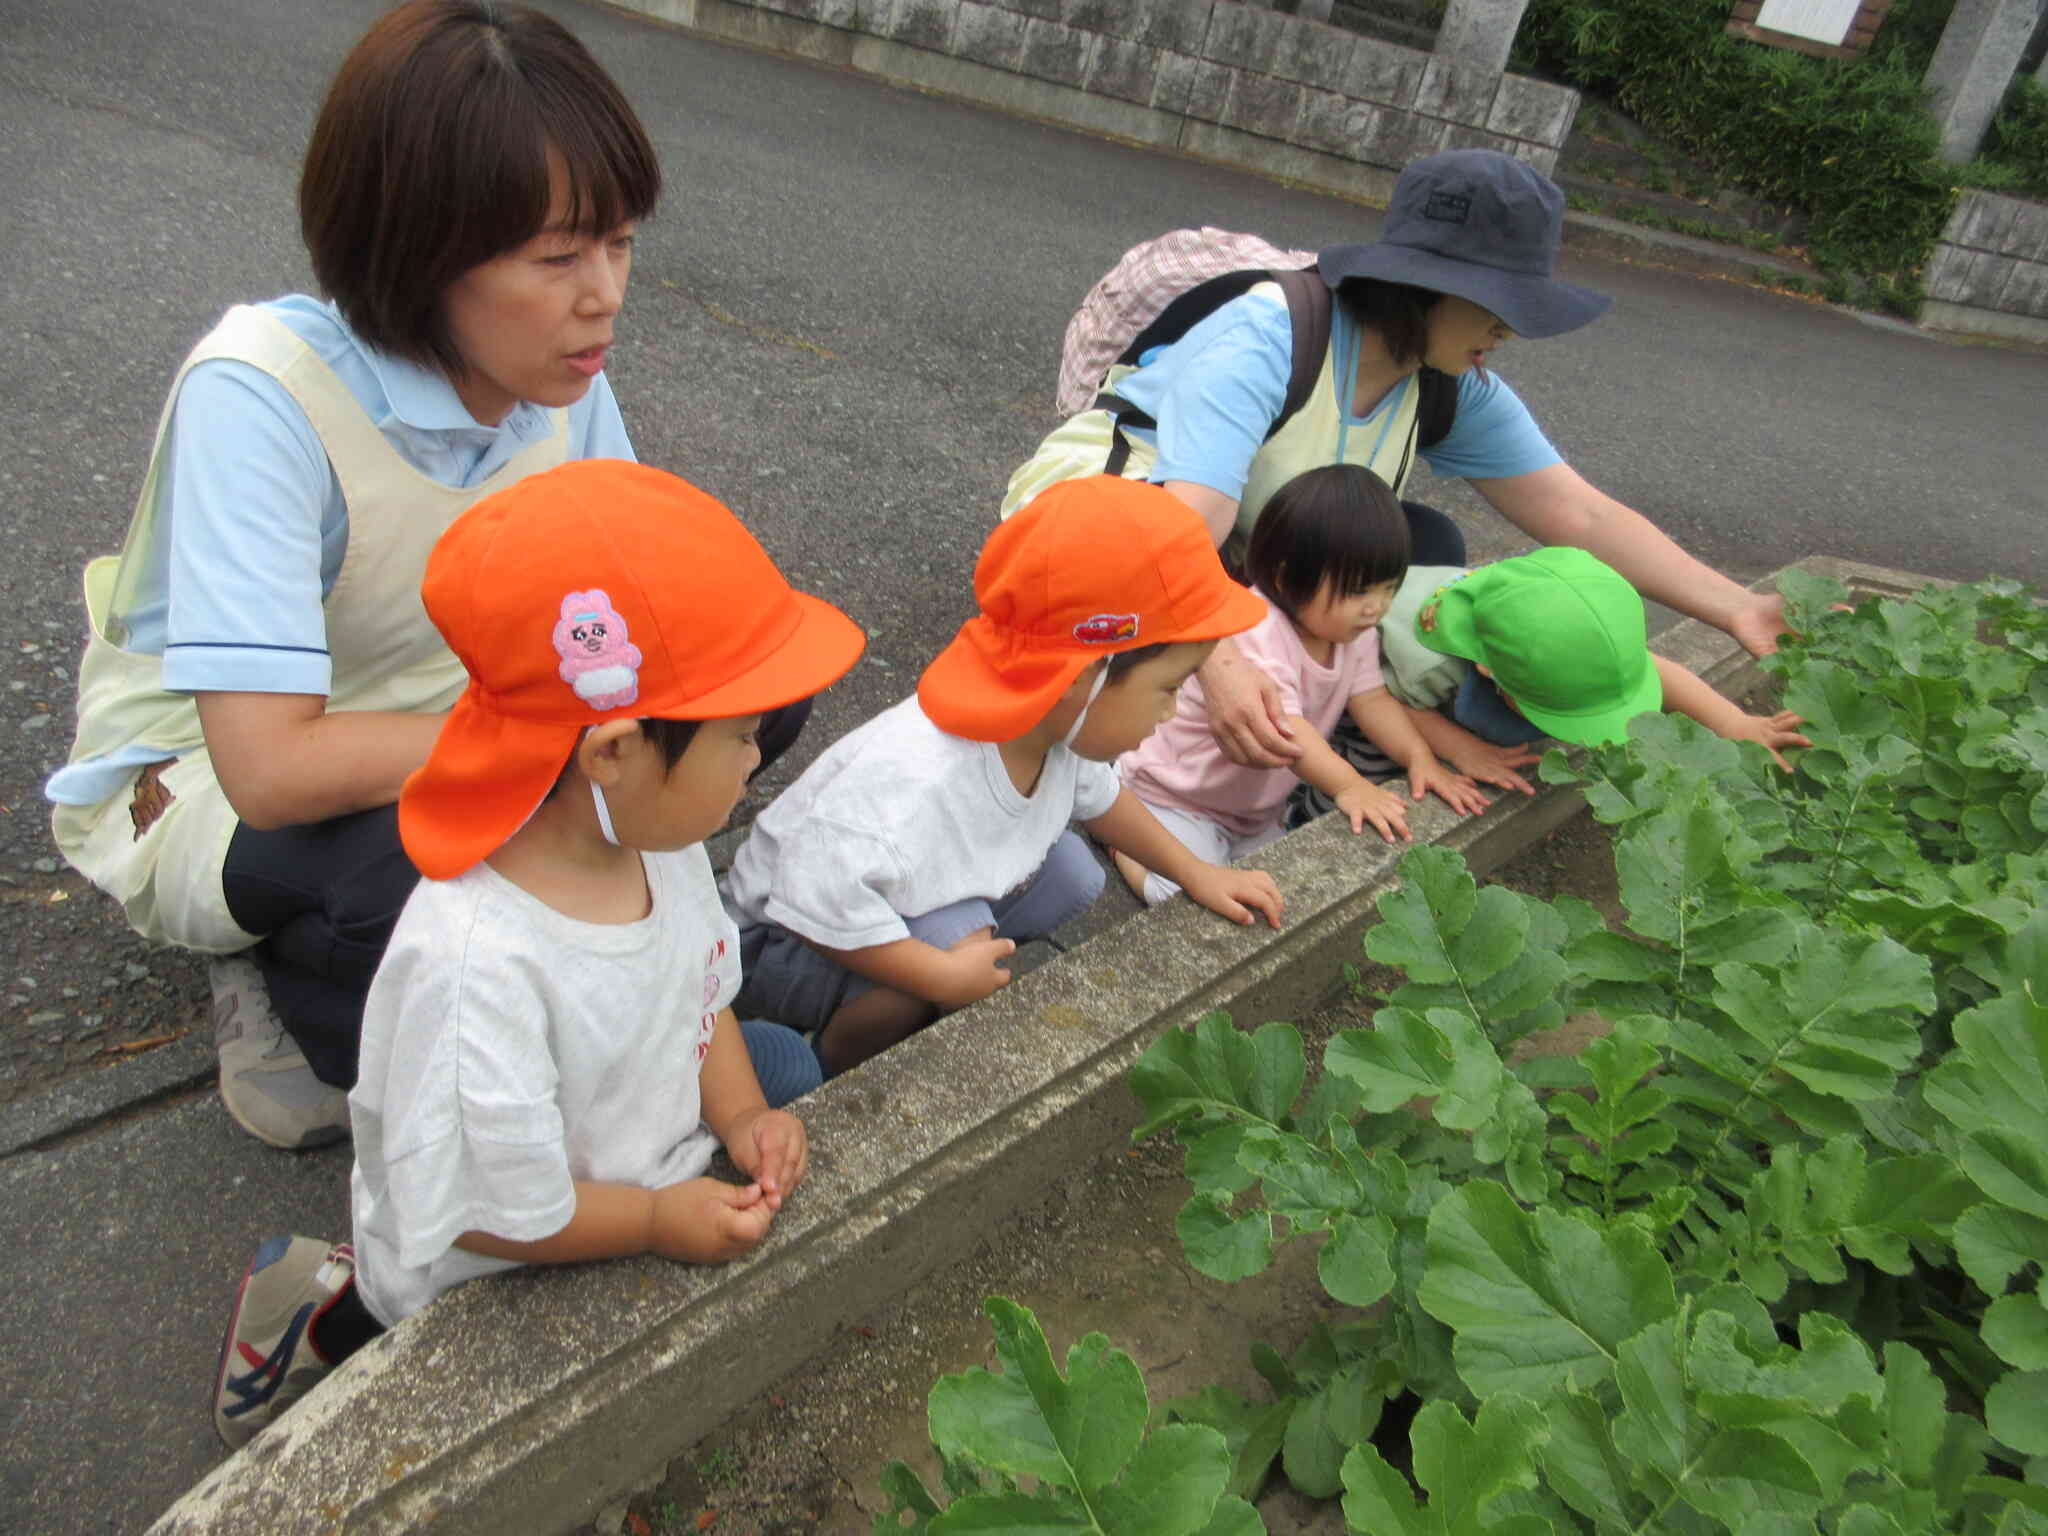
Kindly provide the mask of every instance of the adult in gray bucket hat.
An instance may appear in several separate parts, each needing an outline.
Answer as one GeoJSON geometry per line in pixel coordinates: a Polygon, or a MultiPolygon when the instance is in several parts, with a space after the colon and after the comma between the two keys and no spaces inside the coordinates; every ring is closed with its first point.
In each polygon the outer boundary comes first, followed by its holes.
{"type": "MultiPolygon", "coordinates": [[[[1505,517],[1542,543],[1584,547],[1621,571],[1647,596],[1720,627],[1761,655],[1783,627],[1781,608],[1698,563],[1642,516],[1596,489],[1563,461],[1512,389],[1486,366],[1493,349],[1511,336],[1548,339],[1587,324],[1609,308],[1608,298],[1554,277],[1565,199],[1546,176],[1498,152],[1469,148],[1412,161],[1399,178],[1378,240],[1322,250],[1315,266],[1333,294],[1328,341],[1314,385],[1293,415],[1282,418],[1295,359],[1287,297],[1278,283],[1261,283],[1214,309],[1173,340],[1109,370],[1096,404],[1056,429],[1011,480],[1004,516],[1056,480],[1105,470],[1162,483],[1201,513],[1219,544],[1250,529],[1272,492],[1301,472],[1340,461],[1370,467],[1400,495],[1418,453],[1439,476],[1462,476],[1505,517]]],[[[1200,674],[1220,748],[1235,762],[1277,767],[1297,755],[1275,689],[1225,641],[1200,674]]],[[[1445,513],[1405,499],[1415,565],[1464,566],[1464,535],[1445,513]]]]}

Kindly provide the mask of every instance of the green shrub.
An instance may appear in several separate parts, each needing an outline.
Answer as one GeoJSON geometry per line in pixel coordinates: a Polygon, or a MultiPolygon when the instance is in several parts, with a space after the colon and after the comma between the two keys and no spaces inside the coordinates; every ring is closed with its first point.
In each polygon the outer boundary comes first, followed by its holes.
{"type": "MultiPolygon", "coordinates": [[[[2048,90],[2031,78],[2022,77],[2017,80],[2002,109],[1994,121],[1986,147],[1986,157],[2015,175],[2010,189],[2048,198],[2048,90]]],[[[1971,185],[1985,184],[1972,180],[1971,185]]]]}
{"type": "Polygon", "coordinates": [[[1727,0],[1531,0],[1518,43],[1523,61],[1605,96],[1759,195],[1805,209],[1811,217],[1810,246],[1818,265],[1859,273],[1904,273],[1920,266],[1948,217],[1955,195],[1954,175],[1936,158],[1937,128],[1925,108],[1912,54],[1907,48],[1859,61],[1831,61],[1745,43],[1726,34],[1727,0]]]}

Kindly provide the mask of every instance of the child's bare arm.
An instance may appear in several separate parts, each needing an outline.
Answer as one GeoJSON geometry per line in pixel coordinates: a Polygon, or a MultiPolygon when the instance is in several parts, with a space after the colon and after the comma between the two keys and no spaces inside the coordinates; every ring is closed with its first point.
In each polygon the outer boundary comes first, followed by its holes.
{"type": "Polygon", "coordinates": [[[1100,842],[1174,882],[1201,905],[1240,924],[1251,924],[1253,910],[1264,915],[1272,927],[1278,928],[1284,905],[1275,881],[1263,871],[1240,870],[1211,864],[1199,858],[1168,831],[1137,796],[1124,788],[1108,810],[1082,825],[1100,842]]]}
{"type": "Polygon", "coordinates": [[[1361,832],[1368,820],[1387,842],[1413,840],[1406,821],[1407,807],[1401,797],[1368,781],[1301,716],[1291,722],[1303,749],[1292,766],[1298,777],[1329,796],[1349,819],[1353,833],[1361,832]]]}
{"type": "Polygon", "coordinates": [[[1539,762],[1541,754],[1526,746],[1500,746],[1486,741],[1440,712],[1406,706],[1412,723],[1438,758],[1477,781],[1534,795],[1534,787],[1515,769],[1539,762]]]}
{"type": "Polygon", "coordinates": [[[1754,715],[1744,711],[1681,664],[1653,653],[1663,690],[1663,709],[1684,714],[1728,740],[1755,740],[1765,747],[1780,768],[1790,772],[1790,765],[1779,749],[1790,746],[1811,746],[1810,740],[1795,729],[1803,722],[1797,714],[1788,711],[1769,716],[1754,715]]]}
{"type": "Polygon", "coordinates": [[[1407,768],[1412,796],[1417,802],[1433,791],[1458,814],[1474,814],[1485,809],[1489,801],[1470,777],[1454,772],[1436,758],[1407,707],[1383,685],[1350,698],[1346,709],[1362,733],[1395,760],[1407,768]]]}
{"type": "Polygon", "coordinates": [[[1012,974],[998,963],[1016,951],[1015,941],[976,934],[945,950],[911,937],[863,948],[842,950],[813,944],[818,950],[863,978],[947,1009],[958,1009],[989,995],[1009,981],[1012,974]]]}
{"type": "Polygon", "coordinates": [[[807,1137],[795,1116],[767,1108],[733,1012],[720,1012],[700,1074],[702,1120],[755,1183],[738,1187],[713,1178],[698,1178],[655,1189],[598,1181],[575,1182],[576,1210],[568,1224],[546,1238],[522,1243],[479,1230],[464,1232],[457,1245],[477,1253],[529,1263],[571,1263],[651,1252],[673,1259],[710,1263],[734,1257],[759,1243],[786,1194],[800,1182],[807,1167],[807,1137]]]}
{"type": "Polygon", "coordinates": [[[531,1264],[571,1263],[648,1253],[690,1262],[719,1262],[749,1251],[765,1234],[774,1216],[758,1185],[737,1186],[704,1176],[652,1190],[630,1185],[589,1181],[575,1183],[576,1211],[568,1223],[549,1237],[533,1241],[514,1241],[480,1230],[466,1231],[457,1240],[457,1246],[476,1253],[531,1264]]]}

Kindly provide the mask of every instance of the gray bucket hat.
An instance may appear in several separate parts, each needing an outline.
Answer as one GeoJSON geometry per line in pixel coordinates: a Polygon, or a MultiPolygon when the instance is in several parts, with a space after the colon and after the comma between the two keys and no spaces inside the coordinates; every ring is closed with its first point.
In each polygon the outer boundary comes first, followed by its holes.
{"type": "Polygon", "coordinates": [[[1608,297],[1552,277],[1561,237],[1564,197],[1555,184],[1534,169],[1497,151],[1463,148],[1412,161],[1399,175],[1378,242],[1329,246],[1319,256],[1320,273],[1333,287],[1347,279],[1373,278],[1462,297],[1489,310],[1522,337],[1541,338],[1562,334],[1594,320],[1612,305],[1608,297]]]}

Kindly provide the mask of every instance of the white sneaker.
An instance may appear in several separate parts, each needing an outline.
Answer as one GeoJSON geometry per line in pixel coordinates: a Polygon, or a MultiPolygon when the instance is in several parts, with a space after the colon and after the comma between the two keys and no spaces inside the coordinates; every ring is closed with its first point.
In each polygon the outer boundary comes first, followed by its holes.
{"type": "Polygon", "coordinates": [[[346,1091],[319,1080],[280,1021],[259,970],[252,961],[239,956],[215,960],[209,965],[221,1100],[235,1121],[260,1140],[283,1149],[308,1149],[337,1141],[350,1134],[346,1091]]]}

